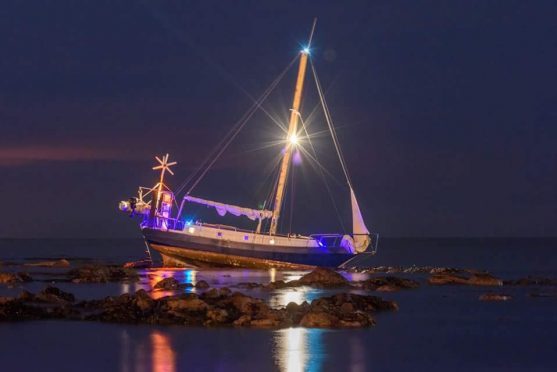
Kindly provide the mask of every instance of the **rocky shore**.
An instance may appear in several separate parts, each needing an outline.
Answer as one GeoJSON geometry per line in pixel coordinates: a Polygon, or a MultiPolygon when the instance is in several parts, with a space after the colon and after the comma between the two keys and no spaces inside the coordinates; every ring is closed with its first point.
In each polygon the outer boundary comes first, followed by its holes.
{"type": "MultiPolygon", "coordinates": [[[[398,305],[392,301],[388,301],[376,296],[341,293],[316,299],[312,301],[299,304],[291,302],[284,307],[272,308],[263,300],[224,288],[207,290],[200,294],[186,293],[154,299],[149,293],[142,289],[133,294],[124,294],[96,300],[76,301],[75,295],[50,286],[36,294],[24,291],[17,297],[0,297],[0,321],[14,321],[52,319],[171,325],[251,327],[278,328],[296,326],[326,328],[354,328],[369,327],[375,324],[373,313],[380,311],[389,311],[398,310],[398,305]]],[[[334,283],[340,284],[339,274],[330,270],[319,269],[302,277],[298,283],[328,286],[334,283]]],[[[166,289],[177,290],[184,287],[174,279],[169,277],[156,284],[154,290],[166,289]]],[[[210,286],[201,280],[195,286],[200,289],[206,289],[210,286]]]]}

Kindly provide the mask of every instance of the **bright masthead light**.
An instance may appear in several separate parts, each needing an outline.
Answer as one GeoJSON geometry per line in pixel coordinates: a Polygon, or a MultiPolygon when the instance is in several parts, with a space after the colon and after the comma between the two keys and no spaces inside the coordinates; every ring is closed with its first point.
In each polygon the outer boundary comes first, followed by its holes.
{"type": "Polygon", "coordinates": [[[310,49],[309,47],[305,47],[302,49],[302,53],[307,54],[309,55],[310,53],[310,49]]]}
{"type": "Polygon", "coordinates": [[[289,138],[289,141],[291,145],[297,145],[299,141],[298,136],[296,134],[292,134],[289,138]]]}

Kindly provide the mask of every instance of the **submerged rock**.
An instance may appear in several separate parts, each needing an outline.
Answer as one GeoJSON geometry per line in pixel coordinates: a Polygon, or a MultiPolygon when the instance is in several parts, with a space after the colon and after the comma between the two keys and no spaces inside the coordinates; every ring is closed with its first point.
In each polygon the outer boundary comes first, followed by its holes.
{"type": "Polygon", "coordinates": [[[30,275],[24,272],[14,273],[10,273],[0,272],[0,284],[12,284],[32,281],[32,279],[30,275]]]}
{"type": "Polygon", "coordinates": [[[499,279],[488,273],[477,273],[470,276],[466,276],[451,274],[433,274],[428,280],[429,285],[461,285],[484,286],[503,286],[503,281],[499,279]]]}
{"type": "Polygon", "coordinates": [[[507,301],[512,299],[513,298],[509,295],[496,293],[487,293],[479,296],[479,300],[482,301],[507,301]]]}
{"type": "Polygon", "coordinates": [[[157,282],[153,288],[156,289],[172,290],[176,290],[190,287],[194,286],[190,283],[182,283],[172,277],[169,277],[157,282]]]}
{"type": "Polygon", "coordinates": [[[210,287],[210,286],[205,280],[201,280],[197,282],[196,281],[195,288],[200,289],[206,289],[210,287]]]}
{"type": "Polygon", "coordinates": [[[300,279],[287,282],[281,280],[269,283],[265,288],[271,290],[285,288],[303,286],[310,286],[322,288],[329,288],[349,286],[350,282],[340,274],[333,270],[325,268],[317,268],[312,271],[302,276],[300,279]]]}
{"type": "Polygon", "coordinates": [[[340,274],[333,270],[325,268],[316,268],[316,269],[305,275],[301,277],[297,282],[301,285],[317,286],[326,287],[340,287],[349,285],[349,281],[340,274]]]}
{"type": "Polygon", "coordinates": [[[45,289],[33,297],[27,296],[34,300],[48,303],[63,304],[71,303],[75,301],[75,298],[73,294],[63,291],[56,287],[50,286],[45,289]]]}
{"type": "Polygon", "coordinates": [[[23,265],[25,266],[42,267],[63,268],[70,267],[70,263],[68,260],[64,259],[58,259],[60,260],[45,261],[41,261],[32,263],[27,263],[23,265]]]}
{"type": "Polygon", "coordinates": [[[369,290],[374,290],[378,291],[387,292],[396,291],[402,289],[411,289],[419,287],[419,282],[409,279],[393,277],[394,276],[387,276],[385,277],[377,277],[366,280],[361,283],[362,288],[369,290]]]}
{"type": "Polygon", "coordinates": [[[69,271],[68,274],[71,280],[75,283],[100,283],[118,281],[134,281],[138,280],[138,275],[136,271],[131,269],[127,269],[115,266],[88,265],[69,271]]]}

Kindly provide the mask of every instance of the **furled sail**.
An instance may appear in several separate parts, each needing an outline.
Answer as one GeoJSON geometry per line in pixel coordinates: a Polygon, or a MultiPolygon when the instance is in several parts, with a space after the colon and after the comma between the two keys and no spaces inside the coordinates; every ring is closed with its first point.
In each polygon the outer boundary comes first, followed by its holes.
{"type": "Polygon", "coordinates": [[[209,207],[214,207],[219,215],[222,216],[226,215],[226,213],[230,213],[236,216],[245,216],[251,220],[264,219],[272,217],[272,211],[266,210],[258,210],[232,205],[222,203],[186,195],[183,199],[193,203],[205,205],[209,207]]]}
{"type": "Polygon", "coordinates": [[[361,252],[365,251],[370,244],[371,240],[369,235],[370,233],[365,224],[354,192],[352,188],[350,188],[351,196],[352,215],[353,225],[353,233],[354,247],[357,252],[361,252]]]}

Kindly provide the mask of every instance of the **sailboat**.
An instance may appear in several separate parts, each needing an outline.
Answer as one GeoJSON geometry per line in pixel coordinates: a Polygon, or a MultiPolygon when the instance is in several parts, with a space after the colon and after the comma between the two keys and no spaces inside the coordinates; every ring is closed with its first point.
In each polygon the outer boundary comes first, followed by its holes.
{"type": "MultiPolygon", "coordinates": [[[[120,202],[119,209],[129,214],[143,217],[140,227],[149,252],[155,250],[161,254],[164,267],[231,267],[294,269],[307,269],[315,267],[335,267],[364,254],[373,254],[377,250],[378,234],[371,234],[366,226],[352,185],[320,83],[310,58],[310,47],[315,25],[314,21],[308,44],[298,54],[291,64],[297,62],[298,70],[288,128],[281,153],[280,169],[274,187],[274,200],[268,209],[251,208],[197,197],[190,194],[192,187],[179,201],[176,194],[164,183],[166,173],[174,174],[171,167],[178,163],[169,161],[169,155],[155,157],[158,163],[153,169],[160,170],[159,182],[153,187],[139,187],[138,196],[120,202]],[[277,230],[294,153],[300,144],[302,117],[300,111],[308,63],[311,67],[328,127],[347,182],[352,211],[352,234],[280,234],[277,230]],[[247,218],[257,224],[254,230],[241,229],[233,226],[185,220],[182,215],[191,203],[214,208],[220,217],[229,214],[241,218],[247,218]],[[177,213],[173,215],[173,206],[178,207],[177,213]],[[263,221],[267,222],[268,228],[263,227],[263,221]]],[[[269,88],[255,106],[256,110],[270,92],[269,88]]],[[[217,157],[224,152],[219,149],[217,157]]],[[[242,126],[232,128],[237,135],[236,129],[242,126]]],[[[214,164],[213,159],[207,166],[214,164]]],[[[276,79],[271,86],[276,86],[276,79]]]]}

